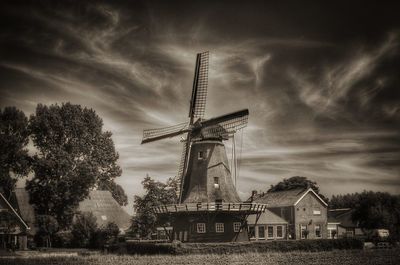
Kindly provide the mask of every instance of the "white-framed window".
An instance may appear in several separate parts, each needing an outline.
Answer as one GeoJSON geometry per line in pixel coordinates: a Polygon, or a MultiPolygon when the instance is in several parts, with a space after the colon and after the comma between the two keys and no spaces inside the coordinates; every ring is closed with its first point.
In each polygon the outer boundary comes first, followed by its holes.
{"type": "Polygon", "coordinates": [[[223,233],[224,231],[224,223],[216,223],[215,225],[215,229],[217,233],[223,233]]]}
{"type": "Polygon", "coordinates": [[[282,225],[278,225],[276,228],[276,237],[279,238],[283,238],[283,227],[282,225]]]}
{"type": "Polygon", "coordinates": [[[307,225],[300,225],[301,239],[306,239],[307,237],[308,232],[307,229],[307,225]]]}
{"type": "Polygon", "coordinates": [[[214,187],[215,189],[219,189],[220,185],[219,187],[219,177],[214,177],[214,187]]]}
{"type": "Polygon", "coordinates": [[[234,222],[233,224],[233,228],[234,232],[240,232],[241,224],[241,222],[234,222]]]}
{"type": "Polygon", "coordinates": [[[274,228],[273,230],[274,227],[272,226],[267,226],[267,238],[269,239],[274,238],[274,230],[273,232],[274,228]]]}
{"type": "Polygon", "coordinates": [[[253,225],[249,226],[248,229],[249,237],[253,239],[255,238],[255,226],[253,225]]]}
{"type": "Polygon", "coordinates": [[[321,215],[321,210],[319,209],[314,209],[313,211],[313,215],[321,215]]]}
{"type": "Polygon", "coordinates": [[[318,238],[322,237],[321,230],[321,225],[315,225],[314,229],[315,227],[315,236],[318,238]]]}
{"type": "Polygon", "coordinates": [[[197,233],[206,233],[206,227],[205,223],[197,223],[197,233]]]}
{"type": "Polygon", "coordinates": [[[265,239],[265,226],[263,225],[259,225],[258,228],[258,238],[261,239],[265,239]]]}

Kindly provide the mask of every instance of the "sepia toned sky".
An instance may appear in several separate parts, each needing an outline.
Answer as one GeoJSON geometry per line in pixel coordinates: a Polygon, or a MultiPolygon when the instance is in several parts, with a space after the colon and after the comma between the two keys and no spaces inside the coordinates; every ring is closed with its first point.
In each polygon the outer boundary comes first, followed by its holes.
{"type": "MultiPolygon", "coordinates": [[[[140,146],[143,129],[171,125],[187,121],[196,52],[210,51],[209,89],[205,117],[211,117],[245,108],[250,110],[248,127],[236,137],[237,154],[241,157],[237,190],[244,200],[254,189],[263,191],[284,178],[299,175],[317,181],[323,194],[328,195],[366,190],[385,191],[400,194],[400,28],[399,5],[392,1],[333,1],[176,1],[2,1],[0,7],[0,107],[16,106],[28,115],[33,113],[38,103],[49,104],[68,102],[93,108],[104,121],[104,127],[112,132],[123,173],[117,182],[123,186],[132,202],[133,195],[144,193],[140,183],[147,173],[162,181],[176,174],[181,150],[179,137],[140,146]]],[[[229,156],[232,144],[228,141],[227,148],[229,156]]]]}

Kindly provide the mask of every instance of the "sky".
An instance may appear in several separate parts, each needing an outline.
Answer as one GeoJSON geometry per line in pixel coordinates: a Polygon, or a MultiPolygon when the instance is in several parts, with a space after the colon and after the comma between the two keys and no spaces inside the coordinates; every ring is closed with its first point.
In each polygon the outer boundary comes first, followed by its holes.
{"type": "MultiPolygon", "coordinates": [[[[253,1],[17,1],[0,2],[0,107],[15,106],[31,116],[38,103],[50,105],[69,102],[94,109],[103,120],[105,130],[111,131],[123,173],[116,181],[124,188],[131,202],[126,209],[131,212],[133,196],[143,194],[141,182],[147,174],[162,182],[176,175],[182,149],[179,137],[141,145],[142,129],[161,127],[186,122],[191,94],[196,53],[210,51],[209,84],[206,111],[206,119],[245,108],[250,112],[248,127],[236,134],[236,150],[239,160],[237,189],[241,198],[246,199],[253,190],[266,191],[271,185],[291,176],[304,176],[318,183],[323,194],[327,196],[370,190],[400,194],[400,28],[399,5],[392,1],[253,1]]],[[[230,158],[232,142],[228,140],[226,147],[230,158]]]]}

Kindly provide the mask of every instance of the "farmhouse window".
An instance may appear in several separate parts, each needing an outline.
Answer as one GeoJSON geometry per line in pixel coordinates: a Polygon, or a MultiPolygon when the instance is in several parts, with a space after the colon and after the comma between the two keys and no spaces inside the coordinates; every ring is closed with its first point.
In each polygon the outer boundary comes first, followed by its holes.
{"type": "Polygon", "coordinates": [[[269,238],[273,238],[274,236],[273,230],[273,226],[267,226],[267,237],[269,238]]]}
{"type": "Polygon", "coordinates": [[[323,236],[321,234],[321,225],[315,225],[315,236],[319,238],[319,237],[323,236]]]}
{"type": "Polygon", "coordinates": [[[219,178],[218,177],[214,177],[214,187],[215,189],[219,189],[219,178]]]}
{"type": "Polygon", "coordinates": [[[248,231],[250,239],[251,238],[255,238],[255,227],[253,226],[249,226],[249,231],[248,231]]]}
{"type": "Polygon", "coordinates": [[[301,237],[301,239],[303,239],[307,238],[307,226],[305,225],[300,225],[301,237]]]}
{"type": "Polygon", "coordinates": [[[206,233],[206,228],[205,223],[197,223],[197,233],[206,233]]]}
{"type": "Polygon", "coordinates": [[[239,232],[241,227],[241,222],[234,222],[233,224],[233,228],[234,232],[239,232]]]}
{"type": "Polygon", "coordinates": [[[313,215],[321,215],[321,210],[317,209],[314,209],[313,211],[313,215]]]}
{"type": "Polygon", "coordinates": [[[224,231],[224,223],[216,223],[215,226],[216,232],[219,233],[223,233],[224,231]]]}
{"type": "Polygon", "coordinates": [[[264,225],[260,225],[259,227],[258,225],[258,238],[260,239],[264,239],[265,237],[265,227],[264,225]]]}
{"type": "Polygon", "coordinates": [[[277,231],[276,236],[278,238],[283,238],[283,226],[278,226],[277,225],[276,230],[277,228],[276,233],[277,231]]]}

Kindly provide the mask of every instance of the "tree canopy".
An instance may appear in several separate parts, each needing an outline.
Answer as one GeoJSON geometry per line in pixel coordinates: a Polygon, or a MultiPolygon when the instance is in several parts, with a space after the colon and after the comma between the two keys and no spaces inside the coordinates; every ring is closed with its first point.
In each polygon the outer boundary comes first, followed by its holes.
{"type": "Polygon", "coordinates": [[[0,111],[0,187],[2,187],[6,198],[10,199],[11,192],[13,191],[17,178],[27,175],[29,171],[30,158],[29,157],[27,147],[29,141],[28,120],[24,113],[14,107],[7,107],[0,111]]]}
{"type": "Polygon", "coordinates": [[[290,190],[300,188],[306,189],[311,188],[324,200],[327,202],[328,200],[325,196],[320,193],[320,190],[316,182],[310,180],[305,177],[299,176],[293,176],[280,182],[275,185],[271,185],[270,189],[266,192],[270,192],[281,191],[290,190]]]}
{"type": "MultiPolygon", "coordinates": [[[[113,182],[115,178],[121,175],[121,170],[117,163],[118,155],[114,147],[110,132],[102,130],[103,123],[100,117],[91,109],[83,108],[79,105],[67,104],[46,106],[39,104],[35,114],[30,117],[29,127],[33,143],[37,150],[33,158],[33,165],[34,177],[28,181],[26,187],[30,194],[31,201],[34,205],[37,214],[54,216],[62,228],[71,224],[73,214],[80,201],[87,197],[90,189],[96,187],[116,189],[117,185],[113,182]]],[[[123,204],[125,199],[120,195],[119,202],[123,204]]],[[[122,187],[118,192],[123,193],[122,187]]]]}
{"type": "Polygon", "coordinates": [[[134,207],[136,215],[133,219],[132,226],[133,232],[138,233],[142,237],[148,237],[155,228],[168,222],[168,220],[158,218],[158,216],[154,213],[153,208],[157,206],[176,203],[177,199],[176,191],[177,185],[177,178],[172,178],[168,179],[167,183],[164,183],[156,181],[147,175],[142,182],[145,193],[143,196],[139,196],[135,195],[134,200],[134,207]]]}

